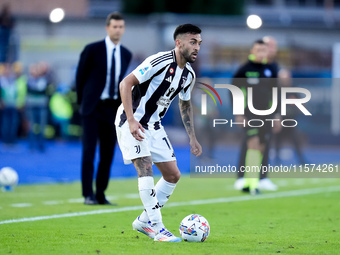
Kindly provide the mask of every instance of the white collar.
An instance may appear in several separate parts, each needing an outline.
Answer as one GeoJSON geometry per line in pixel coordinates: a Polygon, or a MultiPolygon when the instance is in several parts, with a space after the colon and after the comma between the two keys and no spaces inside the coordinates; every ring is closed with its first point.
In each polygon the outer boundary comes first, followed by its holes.
{"type": "Polygon", "coordinates": [[[108,48],[113,50],[113,48],[117,48],[116,49],[120,46],[120,41],[118,44],[114,44],[111,40],[108,35],[105,37],[105,41],[106,45],[108,48]]]}

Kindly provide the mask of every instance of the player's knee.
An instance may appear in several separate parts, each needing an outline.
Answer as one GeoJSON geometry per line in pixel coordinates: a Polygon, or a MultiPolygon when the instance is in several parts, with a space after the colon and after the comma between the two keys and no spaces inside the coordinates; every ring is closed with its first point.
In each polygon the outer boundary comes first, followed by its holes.
{"type": "Polygon", "coordinates": [[[181,176],[181,174],[178,170],[177,177],[177,182],[178,182],[181,176]]]}
{"type": "Polygon", "coordinates": [[[178,170],[175,174],[174,172],[173,179],[173,183],[177,183],[179,180],[181,176],[181,174],[178,170]]]}
{"type": "Polygon", "coordinates": [[[179,181],[181,174],[179,171],[177,171],[173,173],[165,176],[163,175],[164,180],[171,183],[177,183],[179,181]]]}

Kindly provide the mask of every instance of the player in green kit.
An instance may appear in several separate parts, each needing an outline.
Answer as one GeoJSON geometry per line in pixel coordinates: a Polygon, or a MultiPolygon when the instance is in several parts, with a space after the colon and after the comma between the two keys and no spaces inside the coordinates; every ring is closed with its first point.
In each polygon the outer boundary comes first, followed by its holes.
{"type": "MultiPolygon", "coordinates": [[[[240,164],[240,173],[244,173],[244,177],[237,180],[234,187],[240,186],[243,191],[248,191],[252,194],[258,194],[259,174],[263,160],[264,154],[268,149],[272,129],[276,132],[281,127],[278,126],[276,121],[274,121],[274,127],[272,127],[272,122],[264,121],[267,119],[280,118],[277,116],[274,117],[275,113],[271,115],[259,116],[252,113],[246,102],[245,114],[235,116],[235,122],[246,123],[244,128],[246,144],[245,149],[243,152],[245,157],[244,165],[240,164]],[[264,125],[260,127],[249,126],[248,121],[252,119],[262,120],[264,125]],[[258,169],[258,172],[249,172],[245,173],[245,169],[258,169]]],[[[256,40],[253,44],[248,62],[241,66],[237,71],[233,77],[232,84],[237,86],[244,92],[247,103],[247,92],[248,88],[252,88],[253,90],[252,100],[254,108],[258,110],[266,110],[271,107],[272,97],[272,91],[273,87],[276,87],[276,83],[277,73],[267,62],[268,50],[266,43],[262,40],[256,40]]]]}

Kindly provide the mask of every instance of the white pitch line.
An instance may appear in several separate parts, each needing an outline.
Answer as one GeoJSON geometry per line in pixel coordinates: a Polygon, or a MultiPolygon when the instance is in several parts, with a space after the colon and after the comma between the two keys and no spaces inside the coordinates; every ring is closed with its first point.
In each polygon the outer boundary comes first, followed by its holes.
{"type": "Polygon", "coordinates": [[[26,218],[16,219],[10,220],[0,221],[0,225],[3,224],[15,223],[22,222],[36,221],[43,220],[61,218],[74,217],[79,216],[83,216],[99,214],[110,213],[122,212],[127,211],[142,210],[145,208],[142,206],[128,206],[130,207],[125,207],[114,209],[106,209],[90,211],[80,212],[62,214],[58,214],[45,216],[41,216],[26,218]]]}
{"type": "Polygon", "coordinates": [[[30,207],[33,205],[30,203],[14,203],[16,204],[11,204],[12,207],[30,207]]]}
{"type": "MultiPolygon", "coordinates": [[[[332,187],[327,187],[307,189],[299,190],[287,191],[272,193],[264,194],[256,196],[246,195],[247,196],[226,197],[211,199],[197,200],[178,202],[167,203],[166,207],[174,207],[192,205],[199,205],[221,203],[238,202],[242,201],[259,200],[267,199],[288,197],[301,196],[315,194],[331,192],[340,192],[340,186],[330,186],[332,187]]],[[[41,216],[8,220],[0,221],[0,225],[2,224],[6,224],[24,222],[36,221],[63,218],[81,216],[110,213],[114,213],[128,211],[142,210],[145,208],[141,205],[142,206],[131,206],[119,208],[111,209],[105,209],[90,211],[70,213],[41,216]]]]}
{"type": "Polygon", "coordinates": [[[80,203],[84,202],[84,198],[71,198],[73,199],[68,199],[68,203],[80,203]]]}

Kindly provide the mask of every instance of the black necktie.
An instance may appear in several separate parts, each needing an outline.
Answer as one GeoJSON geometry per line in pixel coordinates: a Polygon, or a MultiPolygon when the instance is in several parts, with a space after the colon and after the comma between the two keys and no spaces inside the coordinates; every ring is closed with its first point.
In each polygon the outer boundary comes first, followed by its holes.
{"type": "Polygon", "coordinates": [[[112,54],[111,72],[110,83],[109,94],[110,98],[113,98],[114,94],[115,86],[115,52],[116,48],[114,48],[112,54]]]}

